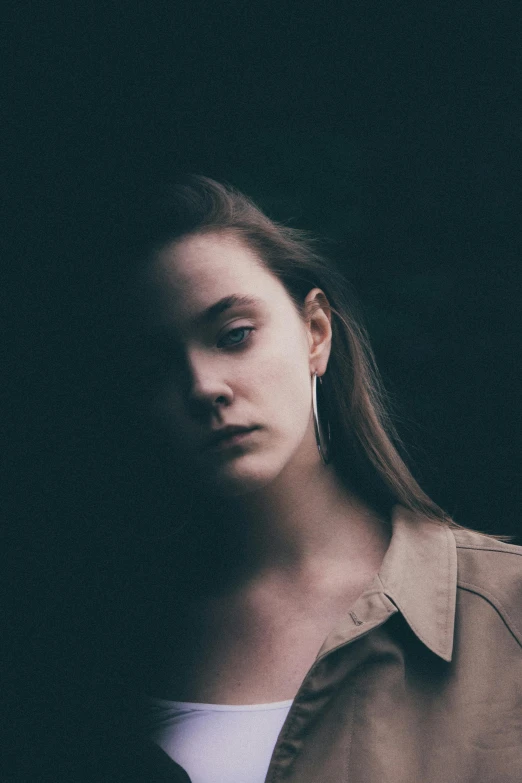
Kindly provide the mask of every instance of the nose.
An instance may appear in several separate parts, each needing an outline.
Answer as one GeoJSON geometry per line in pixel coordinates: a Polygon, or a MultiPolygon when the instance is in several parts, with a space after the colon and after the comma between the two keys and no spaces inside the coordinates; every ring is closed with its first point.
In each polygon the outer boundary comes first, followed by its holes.
{"type": "Polygon", "coordinates": [[[192,351],[187,355],[188,389],[188,406],[191,413],[196,416],[228,405],[232,402],[233,394],[231,389],[224,377],[223,359],[219,360],[215,357],[211,357],[201,351],[192,351]]]}

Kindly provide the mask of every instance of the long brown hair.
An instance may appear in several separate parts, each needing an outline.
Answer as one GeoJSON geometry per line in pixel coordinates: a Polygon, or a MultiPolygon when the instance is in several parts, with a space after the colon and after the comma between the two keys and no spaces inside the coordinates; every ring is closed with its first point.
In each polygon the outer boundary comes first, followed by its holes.
{"type": "Polygon", "coordinates": [[[423,491],[401,455],[406,452],[391,418],[389,399],[383,385],[359,308],[345,279],[320,249],[320,242],[307,232],[271,219],[249,198],[233,187],[199,175],[191,175],[171,189],[149,222],[142,243],[148,257],[168,243],[188,234],[215,232],[230,232],[240,239],[256,253],[269,270],[281,280],[299,312],[304,318],[303,303],[308,292],[316,286],[325,293],[332,315],[332,347],[328,368],[322,380],[319,401],[321,415],[327,418],[330,426],[332,462],[344,481],[372,505],[388,509],[396,503],[452,527],[461,527],[423,491]]]}

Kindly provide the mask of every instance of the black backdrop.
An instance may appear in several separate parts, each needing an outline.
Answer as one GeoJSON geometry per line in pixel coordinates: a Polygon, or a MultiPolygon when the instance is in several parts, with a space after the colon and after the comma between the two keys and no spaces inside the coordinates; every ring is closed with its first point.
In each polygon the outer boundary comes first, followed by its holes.
{"type": "Polygon", "coordinates": [[[13,7],[8,43],[7,142],[4,146],[9,238],[14,239],[5,256],[9,282],[3,289],[13,328],[8,340],[9,430],[15,438],[7,453],[23,501],[31,505],[31,491],[61,493],[70,457],[64,450],[65,435],[80,431],[102,402],[91,396],[101,366],[97,348],[102,340],[113,268],[119,264],[129,215],[156,180],[189,170],[229,180],[256,198],[271,214],[335,239],[335,254],[359,293],[382,370],[398,406],[398,423],[426,489],[462,523],[497,533],[519,534],[519,420],[516,390],[519,339],[520,53],[516,8],[483,3],[422,8],[417,5],[282,3],[257,8],[241,3],[131,8],[110,4],[54,9],[13,7]]]}
{"type": "MultiPolygon", "coordinates": [[[[383,375],[396,404],[396,420],[424,488],[462,524],[522,540],[520,516],[519,314],[520,306],[520,11],[509,3],[291,3],[282,1],[257,8],[247,3],[115,4],[26,7],[12,4],[5,42],[7,55],[6,136],[3,145],[6,219],[3,298],[9,318],[5,335],[6,427],[4,506],[14,574],[21,585],[14,620],[30,607],[30,636],[34,639],[34,619],[41,615],[39,651],[53,657],[54,626],[69,583],[56,575],[71,574],[71,558],[80,562],[99,534],[98,522],[116,520],[125,488],[111,472],[120,442],[108,435],[115,404],[108,391],[106,339],[134,213],[156,182],[189,170],[232,182],[252,196],[274,216],[333,239],[332,251],[358,292],[383,375]]],[[[33,665],[29,648],[25,670],[33,665]]]]}

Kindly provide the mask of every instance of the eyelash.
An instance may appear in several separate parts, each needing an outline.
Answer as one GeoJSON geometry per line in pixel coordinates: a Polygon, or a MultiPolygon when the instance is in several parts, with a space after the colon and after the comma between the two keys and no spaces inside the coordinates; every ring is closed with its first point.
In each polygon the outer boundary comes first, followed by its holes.
{"type": "Polygon", "coordinates": [[[233,348],[237,346],[241,346],[250,338],[251,334],[254,330],[254,327],[242,326],[244,327],[237,327],[228,331],[218,343],[218,347],[233,348]],[[248,333],[246,337],[238,342],[234,342],[223,345],[223,342],[227,337],[238,332],[246,332],[248,333]]]}

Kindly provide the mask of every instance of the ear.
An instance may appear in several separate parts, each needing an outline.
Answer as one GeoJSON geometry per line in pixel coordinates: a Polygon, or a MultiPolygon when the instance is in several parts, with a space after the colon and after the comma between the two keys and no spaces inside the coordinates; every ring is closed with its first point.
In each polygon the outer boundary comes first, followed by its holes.
{"type": "Polygon", "coordinates": [[[326,370],[330,354],[332,337],[331,320],[331,308],[324,292],[318,288],[314,288],[307,295],[304,301],[304,314],[309,344],[310,373],[316,372],[318,376],[322,376],[326,370]]]}

